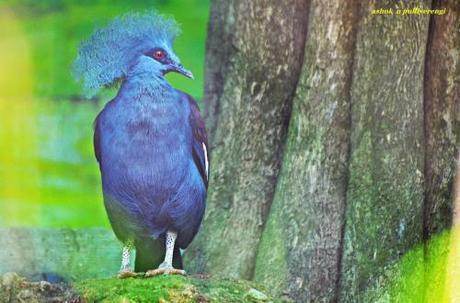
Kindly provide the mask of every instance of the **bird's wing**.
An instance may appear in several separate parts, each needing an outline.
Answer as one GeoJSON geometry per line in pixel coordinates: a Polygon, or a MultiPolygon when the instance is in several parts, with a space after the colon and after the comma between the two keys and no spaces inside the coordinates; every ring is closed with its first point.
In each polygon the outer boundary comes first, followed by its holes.
{"type": "Polygon", "coordinates": [[[93,124],[94,130],[93,143],[95,156],[100,165],[101,162],[101,151],[100,147],[101,133],[101,128],[100,126],[103,113],[107,111],[110,107],[112,107],[116,98],[110,101],[105,105],[103,109],[97,116],[93,124]]]}
{"type": "Polygon", "coordinates": [[[209,153],[208,142],[205,124],[201,116],[199,108],[195,100],[190,96],[186,94],[191,109],[190,118],[190,123],[192,128],[193,134],[193,146],[192,153],[193,159],[198,169],[207,189],[208,184],[209,170],[209,153]]]}
{"type": "Polygon", "coordinates": [[[94,122],[94,133],[93,140],[94,150],[95,156],[98,162],[101,163],[100,146],[100,133],[99,118],[101,114],[102,113],[99,113],[94,122]]]}
{"type": "Polygon", "coordinates": [[[95,156],[100,165],[101,161],[101,157],[100,140],[101,133],[100,126],[102,114],[113,104],[115,99],[113,99],[106,104],[103,109],[97,116],[93,124],[94,128],[94,133],[93,140],[94,150],[95,156]]]}

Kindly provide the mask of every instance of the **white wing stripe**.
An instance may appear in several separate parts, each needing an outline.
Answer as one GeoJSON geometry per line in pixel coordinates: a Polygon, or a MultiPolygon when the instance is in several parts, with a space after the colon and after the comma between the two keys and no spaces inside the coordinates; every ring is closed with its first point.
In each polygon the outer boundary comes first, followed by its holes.
{"type": "Polygon", "coordinates": [[[209,174],[208,170],[209,166],[207,153],[207,149],[205,143],[202,142],[203,152],[204,150],[204,152],[205,165],[206,177],[208,181],[209,174]]]}

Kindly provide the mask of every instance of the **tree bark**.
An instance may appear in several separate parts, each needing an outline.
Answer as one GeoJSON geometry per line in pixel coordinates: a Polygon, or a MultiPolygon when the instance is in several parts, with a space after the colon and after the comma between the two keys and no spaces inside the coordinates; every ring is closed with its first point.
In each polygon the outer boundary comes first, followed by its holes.
{"type": "Polygon", "coordinates": [[[460,143],[460,30],[460,2],[452,0],[436,2],[435,8],[446,8],[448,12],[447,16],[431,16],[429,39],[427,47],[424,88],[425,134],[426,138],[425,147],[425,238],[428,238],[450,227],[452,222],[453,180],[456,167],[454,159],[460,143]]]}
{"type": "Polygon", "coordinates": [[[343,219],[345,207],[345,197],[347,181],[350,127],[350,93],[356,25],[359,15],[357,10],[359,6],[351,1],[345,2],[340,0],[326,1],[311,1],[309,23],[303,68],[294,100],[286,148],[284,154],[282,168],[269,218],[260,246],[256,264],[255,279],[280,294],[284,293],[299,302],[333,302],[336,297],[343,219]]]}
{"type": "Polygon", "coordinates": [[[384,279],[385,269],[396,262],[406,251],[422,241],[424,194],[423,182],[424,160],[423,107],[423,87],[425,48],[426,48],[429,16],[412,15],[408,16],[371,15],[371,9],[380,7],[397,9],[407,7],[430,7],[429,1],[412,1],[396,2],[391,0],[371,2],[362,6],[362,19],[358,35],[355,64],[351,91],[352,117],[350,172],[347,193],[347,202],[340,284],[340,301],[349,302],[361,302],[366,289],[379,283],[384,279]]]}
{"type": "Polygon", "coordinates": [[[235,6],[237,1],[231,0],[226,1],[212,1],[208,27],[208,38],[206,44],[205,81],[205,90],[204,94],[205,114],[206,125],[208,130],[209,142],[213,141],[219,115],[220,103],[220,98],[223,92],[225,76],[227,74],[230,63],[230,59],[234,54],[236,50],[232,45],[232,40],[234,36],[236,13],[235,6]]]}
{"type": "MultiPolygon", "coordinates": [[[[454,277],[450,278],[449,271],[453,270],[456,263],[452,256],[457,250],[456,246],[458,242],[458,228],[453,224],[455,212],[454,177],[457,167],[454,160],[458,152],[460,144],[460,45],[460,34],[459,30],[460,18],[460,2],[453,0],[435,2],[434,8],[444,8],[448,10],[448,14],[443,16],[431,16],[430,27],[425,65],[424,98],[425,130],[425,196],[424,235],[426,240],[425,251],[425,257],[427,264],[435,264],[441,262],[439,256],[443,253],[451,257],[443,263],[447,270],[443,273],[447,283],[456,281],[454,277]],[[439,248],[432,239],[442,232],[450,228],[450,244],[439,248]]],[[[438,285],[432,287],[428,286],[425,291],[427,299],[431,296],[438,285]]],[[[448,286],[444,289],[456,289],[448,286]]],[[[426,274],[430,274],[429,269],[426,274]]]]}
{"type": "MultiPolygon", "coordinates": [[[[374,301],[371,297],[387,290],[392,278],[400,276],[398,262],[405,253],[433,235],[452,225],[452,188],[455,166],[454,157],[460,146],[460,31],[460,3],[455,0],[438,1],[432,8],[446,8],[447,16],[397,15],[398,8],[431,8],[430,0],[393,1],[387,0],[360,2],[333,0],[325,2],[317,0],[261,1],[213,1],[208,39],[205,101],[213,148],[207,212],[203,227],[186,256],[186,265],[190,270],[257,280],[278,295],[285,295],[297,302],[357,302],[374,301]],[[372,15],[371,9],[393,9],[393,15],[372,15]]],[[[430,258],[430,250],[415,249],[413,264],[422,268],[430,258]]],[[[423,285],[410,285],[417,291],[416,298],[423,300],[423,285]]]]}
{"type": "MultiPolygon", "coordinates": [[[[187,254],[189,261],[185,263],[193,270],[204,271],[249,279],[252,277],[258,244],[272,199],[281,159],[282,147],[285,140],[291,108],[291,104],[301,66],[306,28],[307,5],[305,0],[276,1],[272,0],[246,1],[241,0],[229,3],[229,9],[234,9],[235,13],[228,13],[233,17],[216,22],[224,27],[232,23],[231,51],[226,62],[219,63],[227,66],[221,80],[222,93],[218,101],[218,109],[215,135],[213,139],[212,164],[207,205],[207,211],[202,229],[187,254]]],[[[221,39],[215,36],[220,31],[210,30],[208,39],[221,39]]],[[[207,56],[220,58],[221,54],[217,51],[208,52],[207,56]]],[[[228,5],[222,0],[214,2],[214,6],[228,5]]],[[[208,57],[207,62],[215,60],[208,57]]]]}

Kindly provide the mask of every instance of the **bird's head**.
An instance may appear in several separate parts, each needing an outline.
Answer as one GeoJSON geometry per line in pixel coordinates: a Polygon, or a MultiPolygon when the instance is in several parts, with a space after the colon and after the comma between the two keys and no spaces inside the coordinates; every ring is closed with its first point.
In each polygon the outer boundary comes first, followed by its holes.
{"type": "Polygon", "coordinates": [[[105,27],[97,30],[85,41],[81,43],[77,57],[74,63],[74,74],[76,78],[83,81],[85,89],[90,95],[95,93],[99,88],[111,86],[123,79],[136,76],[161,78],[167,73],[172,71],[180,73],[189,78],[193,78],[193,74],[182,66],[172,47],[175,39],[179,33],[179,29],[174,19],[164,17],[155,12],[141,13],[129,13],[115,19],[105,27]]]}
{"type": "Polygon", "coordinates": [[[183,67],[179,59],[172,50],[171,46],[166,44],[158,43],[157,46],[139,56],[136,62],[132,65],[131,69],[131,73],[144,73],[158,75],[162,76],[169,72],[177,72],[185,76],[193,79],[193,74],[188,70],[183,67]]]}

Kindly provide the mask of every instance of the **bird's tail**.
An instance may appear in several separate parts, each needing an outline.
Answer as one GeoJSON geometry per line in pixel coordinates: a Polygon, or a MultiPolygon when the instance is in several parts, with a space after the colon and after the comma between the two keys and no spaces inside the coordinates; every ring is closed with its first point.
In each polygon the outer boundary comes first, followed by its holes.
{"type": "MultiPolygon", "coordinates": [[[[158,239],[144,239],[135,243],[136,248],[135,269],[136,272],[145,272],[152,269],[156,269],[164,260],[165,254],[165,250],[164,239],[160,238],[158,239]]],[[[183,269],[182,259],[179,248],[175,246],[173,254],[173,267],[177,269],[183,269]]]]}

